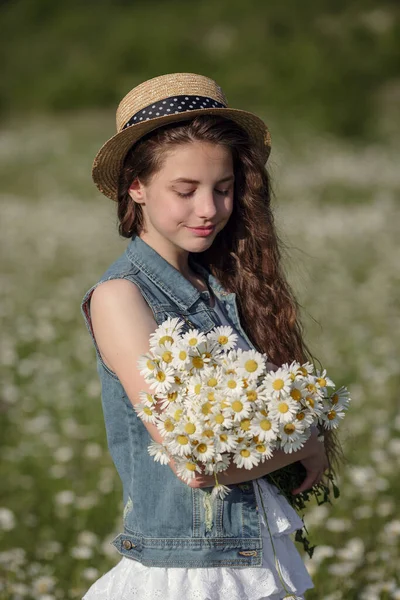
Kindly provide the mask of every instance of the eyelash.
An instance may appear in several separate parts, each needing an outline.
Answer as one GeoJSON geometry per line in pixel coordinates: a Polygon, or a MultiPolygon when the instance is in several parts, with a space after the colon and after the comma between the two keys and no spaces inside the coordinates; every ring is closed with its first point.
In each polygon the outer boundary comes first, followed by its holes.
{"type": "MultiPolygon", "coordinates": [[[[195,192],[183,193],[177,192],[178,196],[185,198],[189,197],[195,192]]],[[[216,190],[216,192],[222,195],[227,195],[229,192],[229,190],[216,190]]]]}

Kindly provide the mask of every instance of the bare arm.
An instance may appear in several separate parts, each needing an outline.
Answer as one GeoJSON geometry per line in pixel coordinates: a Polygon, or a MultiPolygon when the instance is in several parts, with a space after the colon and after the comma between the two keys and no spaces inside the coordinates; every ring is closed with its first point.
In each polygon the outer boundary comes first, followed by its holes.
{"type": "MultiPolygon", "coordinates": [[[[145,354],[150,351],[149,337],[158,327],[150,308],[144,299],[138,287],[133,283],[124,279],[113,279],[102,283],[95,289],[91,297],[90,310],[94,334],[103,359],[106,363],[117,375],[133,407],[140,402],[139,392],[143,390],[150,394],[154,394],[154,390],[148,384],[137,368],[137,360],[141,354],[145,354]]],[[[147,422],[143,422],[153,440],[159,443],[163,443],[163,438],[155,425],[147,422]]]]}

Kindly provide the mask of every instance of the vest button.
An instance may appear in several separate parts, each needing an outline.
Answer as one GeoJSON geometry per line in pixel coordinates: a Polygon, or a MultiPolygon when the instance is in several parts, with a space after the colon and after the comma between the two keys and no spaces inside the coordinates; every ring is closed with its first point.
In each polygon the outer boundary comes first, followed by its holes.
{"type": "Polygon", "coordinates": [[[132,542],[129,540],[124,540],[122,543],[123,547],[127,550],[130,550],[133,546],[132,542]]]}

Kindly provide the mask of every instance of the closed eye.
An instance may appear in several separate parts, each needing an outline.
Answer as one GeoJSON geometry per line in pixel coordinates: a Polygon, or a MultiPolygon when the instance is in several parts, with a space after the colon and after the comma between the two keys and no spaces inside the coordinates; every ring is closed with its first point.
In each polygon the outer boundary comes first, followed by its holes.
{"type": "MultiPolygon", "coordinates": [[[[195,191],[192,191],[187,193],[183,193],[177,192],[177,194],[181,197],[186,198],[191,196],[194,192],[195,191]]],[[[226,196],[229,192],[229,190],[215,190],[218,194],[226,196]]]]}

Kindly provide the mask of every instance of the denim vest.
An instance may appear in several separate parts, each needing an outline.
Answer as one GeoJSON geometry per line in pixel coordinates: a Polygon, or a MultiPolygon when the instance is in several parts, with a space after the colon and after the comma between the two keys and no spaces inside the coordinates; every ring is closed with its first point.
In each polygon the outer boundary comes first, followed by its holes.
{"type": "MultiPolygon", "coordinates": [[[[147,448],[151,441],[151,437],[142,421],[137,415],[118,377],[103,361],[93,334],[90,317],[90,297],[97,285],[109,279],[126,278],[138,286],[152,311],[156,322],[160,324],[169,317],[182,317],[185,321],[184,332],[192,326],[205,333],[222,324],[217,314],[209,305],[210,295],[208,291],[199,292],[184,276],[138,236],[132,236],[124,253],[106,271],[97,283],[87,291],[82,301],[81,310],[96,350],[97,369],[101,382],[102,404],[109,450],[123,484],[123,531],[111,542],[121,554],[148,566],[167,567],[260,567],[262,563],[262,545],[261,530],[254,489],[251,481],[229,486],[232,490],[223,500],[217,498],[213,506],[210,501],[211,488],[192,488],[178,478],[168,465],[161,465],[148,454],[147,448]]],[[[196,263],[191,253],[189,259],[191,268],[203,276],[212,292],[222,303],[226,313],[233,326],[248,343],[251,348],[255,348],[240,325],[235,294],[226,292],[216,278],[201,265],[196,263]]]]}

